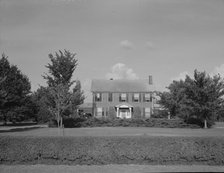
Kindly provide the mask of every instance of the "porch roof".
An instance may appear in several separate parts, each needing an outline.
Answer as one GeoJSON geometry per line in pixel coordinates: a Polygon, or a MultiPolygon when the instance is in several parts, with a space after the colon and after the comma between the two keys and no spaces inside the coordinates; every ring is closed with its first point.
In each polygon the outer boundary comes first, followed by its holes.
{"type": "Polygon", "coordinates": [[[122,103],[117,105],[114,107],[125,108],[133,108],[133,106],[128,103],[122,103]]]}

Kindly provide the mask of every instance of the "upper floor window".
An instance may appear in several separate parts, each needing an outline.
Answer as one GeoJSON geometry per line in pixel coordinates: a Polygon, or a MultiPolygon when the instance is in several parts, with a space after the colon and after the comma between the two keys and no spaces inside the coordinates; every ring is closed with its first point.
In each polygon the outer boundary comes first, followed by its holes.
{"type": "Polygon", "coordinates": [[[96,93],[95,96],[95,101],[99,101],[98,102],[102,101],[102,97],[101,93],[96,93]]]}
{"type": "Polygon", "coordinates": [[[145,93],[144,97],[145,99],[144,98],[145,102],[150,102],[150,97],[151,99],[150,94],[151,93],[145,93]]]}
{"type": "Polygon", "coordinates": [[[133,98],[134,103],[135,102],[139,102],[140,101],[140,97],[139,93],[134,93],[133,98]]]}
{"type": "Polygon", "coordinates": [[[108,101],[111,102],[113,101],[113,94],[112,93],[108,93],[108,101]]]}
{"type": "Polygon", "coordinates": [[[126,102],[127,100],[127,94],[125,93],[121,93],[120,96],[120,101],[122,102],[126,102]]]}

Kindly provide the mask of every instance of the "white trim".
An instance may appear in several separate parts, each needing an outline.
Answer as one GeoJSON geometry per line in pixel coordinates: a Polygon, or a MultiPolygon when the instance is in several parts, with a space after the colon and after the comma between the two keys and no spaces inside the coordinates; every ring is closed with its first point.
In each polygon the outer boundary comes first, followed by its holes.
{"type": "Polygon", "coordinates": [[[122,105],[120,105],[119,108],[129,108],[129,106],[124,104],[122,105]]]}

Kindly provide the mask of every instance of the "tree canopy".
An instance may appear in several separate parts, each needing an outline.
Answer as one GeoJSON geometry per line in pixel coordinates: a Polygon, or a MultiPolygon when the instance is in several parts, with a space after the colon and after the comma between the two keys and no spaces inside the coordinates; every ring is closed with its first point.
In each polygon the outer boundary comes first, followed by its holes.
{"type": "Polygon", "coordinates": [[[207,72],[200,72],[195,69],[193,78],[187,75],[185,80],[174,81],[167,87],[170,92],[165,92],[161,94],[161,99],[160,103],[171,113],[171,116],[178,116],[187,120],[192,117],[196,118],[204,123],[204,127],[207,127],[207,121],[214,121],[214,120],[222,108],[224,102],[223,98],[224,94],[224,83],[222,78],[218,74],[212,77],[205,73],[207,72]]]}
{"type": "Polygon", "coordinates": [[[31,85],[29,80],[27,76],[23,74],[22,73],[18,68],[17,66],[9,64],[8,57],[3,54],[1,59],[0,60],[0,113],[6,123],[10,118],[10,115],[16,110],[21,110],[21,106],[22,106],[26,103],[28,95],[29,94],[31,93],[30,88],[31,90],[31,85]]]}
{"type": "Polygon", "coordinates": [[[75,53],[71,53],[67,50],[63,50],[65,51],[63,53],[60,49],[58,54],[58,52],[55,53],[55,57],[53,54],[49,54],[50,64],[49,62],[46,66],[48,69],[48,74],[46,74],[42,77],[47,80],[47,83],[49,87],[53,87],[58,85],[60,84],[67,85],[70,87],[73,83],[74,81],[71,80],[72,78],[73,73],[75,70],[78,64],[77,63],[78,60],[75,58],[76,54],[75,53]]]}

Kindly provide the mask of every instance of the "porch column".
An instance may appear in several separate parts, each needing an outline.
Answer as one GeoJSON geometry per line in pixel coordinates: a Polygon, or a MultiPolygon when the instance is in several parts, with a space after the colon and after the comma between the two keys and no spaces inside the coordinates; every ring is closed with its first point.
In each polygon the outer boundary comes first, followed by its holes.
{"type": "Polygon", "coordinates": [[[117,107],[117,117],[119,117],[119,107],[117,107]]]}
{"type": "Polygon", "coordinates": [[[132,119],[132,114],[131,107],[129,107],[130,116],[132,119]]]}

